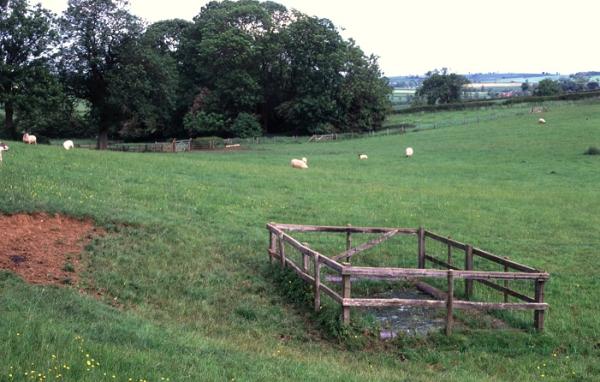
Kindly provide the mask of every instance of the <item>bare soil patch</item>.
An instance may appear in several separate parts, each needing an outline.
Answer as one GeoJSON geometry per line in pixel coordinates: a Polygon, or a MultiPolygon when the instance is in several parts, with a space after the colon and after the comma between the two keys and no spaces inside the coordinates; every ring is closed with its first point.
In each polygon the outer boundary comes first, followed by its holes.
{"type": "Polygon", "coordinates": [[[80,268],[81,254],[88,243],[96,236],[103,235],[104,231],[96,226],[89,220],[80,220],[60,215],[51,215],[44,213],[30,214],[0,215],[0,269],[9,270],[20,276],[26,281],[33,284],[77,284],[80,268]]]}

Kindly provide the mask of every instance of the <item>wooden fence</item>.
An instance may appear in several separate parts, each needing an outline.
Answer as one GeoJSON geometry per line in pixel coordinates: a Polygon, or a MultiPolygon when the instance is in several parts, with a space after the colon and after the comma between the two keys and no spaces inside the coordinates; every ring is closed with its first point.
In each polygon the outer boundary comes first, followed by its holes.
{"type": "MultiPolygon", "coordinates": [[[[192,139],[181,140],[177,140],[173,140],[168,142],[140,143],[109,143],[107,150],[129,152],[183,152],[192,150],[192,139]]],[[[97,145],[85,145],[77,144],[76,147],[83,148],[95,149],[97,145]]]]}
{"type": "Polygon", "coordinates": [[[544,327],[544,313],[548,308],[548,304],[544,302],[544,284],[550,278],[547,273],[492,254],[488,252],[437,234],[423,228],[401,228],[318,226],[269,223],[266,227],[270,233],[268,253],[271,262],[277,260],[282,268],[289,267],[303,280],[313,285],[314,295],[314,310],[319,311],[322,292],[342,306],[342,321],[347,324],[350,320],[350,308],[406,306],[440,308],[446,308],[446,334],[450,335],[453,325],[453,309],[504,310],[534,310],[534,327],[541,332],[544,327]],[[389,239],[396,235],[414,235],[417,239],[417,268],[364,267],[354,266],[350,262],[352,257],[389,239]],[[413,280],[419,289],[435,298],[427,300],[388,298],[352,298],[351,293],[352,281],[358,279],[413,280]],[[346,235],[346,250],[337,255],[327,257],[291,236],[287,232],[326,232],[346,235]],[[474,282],[503,293],[504,303],[472,301],[474,282]],[[448,249],[448,263],[427,254],[426,243],[428,239],[444,244],[448,249]],[[528,296],[507,286],[508,280],[521,280],[533,283],[535,292],[534,296],[528,296]],[[322,266],[341,276],[341,291],[324,283],[321,274],[322,266]],[[474,270],[473,260],[476,256],[504,267],[504,271],[490,271],[474,270]],[[382,234],[380,236],[363,244],[352,247],[352,233],[382,234]],[[445,279],[445,292],[420,280],[424,278],[445,279]],[[457,299],[455,295],[455,280],[464,280],[465,288],[464,299],[457,299]],[[456,248],[464,253],[464,268],[455,267],[453,260],[456,248]],[[286,243],[301,255],[298,265],[285,250],[286,243]],[[427,261],[446,269],[425,269],[427,261]],[[523,302],[508,302],[509,295],[523,302]],[[502,285],[494,280],[502,280],[502,285]]]}

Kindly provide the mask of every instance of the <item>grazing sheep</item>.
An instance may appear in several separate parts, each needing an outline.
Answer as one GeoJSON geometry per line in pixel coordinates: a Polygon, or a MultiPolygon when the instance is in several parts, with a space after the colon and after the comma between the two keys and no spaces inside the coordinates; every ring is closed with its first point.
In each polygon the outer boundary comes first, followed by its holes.
{"type": "Polygon", "coordinates": [[[5,151],[6,151],[10,148],[7,145],[0,142],[0,164],[1,164],[3,160],[2,157],[2,152],[5,151]]]}
{"type": "Polygon", "coordinates": [[[541,118],[539,118],[538,121],[539,124],[544,124],[546,123],[545,119],[541,118]]]}
{"type": "Polygon", "coordinates": [[[74,144],[72,140],[67,140],[63,142],[63,146],[65,150],[69,150],[73,148],[74,148],[74,144]]]}
{"type": "Polygon", "coordinates": [[[37,144],[37,139],[35,135],[31,135],[27,133],[25,133],[22,139],[24,143],[31,144],[37,144]]]}
{"type": "Polygon", "coordinates": [[[408,147],[407,149],[406,147],[405,153],[406,157],[412,157],[414,153],[414,151],[412,147],[408,147]]]}
{"type": "Polygon", "coordinates": [[[296,159],[292,159],[291,161],[291,165],[293,168],[304,169],[308,169],[307,160],[306,158],[302,158],[302,160],[296,159]]]}
{"type": "Polygon", "coordinates": [[[359,160],[364,160],[368,159],[368,156],[365,154],[359,154],[358,157],[359,160]]]}

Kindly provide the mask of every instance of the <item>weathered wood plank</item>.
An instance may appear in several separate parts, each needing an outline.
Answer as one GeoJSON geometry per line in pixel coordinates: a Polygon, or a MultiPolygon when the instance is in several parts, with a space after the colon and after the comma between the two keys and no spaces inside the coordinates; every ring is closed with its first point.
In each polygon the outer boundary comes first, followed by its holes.
{"type": "Polygon", "coordinates": [[[335,301],[340,304],[342,304],[343,298],[336,292],[326,285],[324,284],[320,284],[320,288],[321,290],[335,301]]]}
{"type": "Polygon", "coordinates": [[[456,248],[458,248],[464,250],[466,249],[466,244],[457,241],[447,237],[445,237],[428,230],[424,231],[425,236],[426,236],[437,241],[450,245],[456,248]]]}
{"type": "Polygon", "coordinates": [[[299,232],[324,232],[347,233],[347,232],[354,233],[385,233],[397,229],[398,233],[407,234],[416,234],[417,230],[413,228],[376,227],[366,227],[344,226],[327,226],[305,225],[270,223],[273,226],[279,229],[292,232],[294,231],[299,232]]]}
{"type": "Polygon", "coordinates": [[[425,293],[426,293],[439,300],[446,300],[448,294],[444,292],[437,288],[436,288],[429,284],[422,281],[418,281],[414,283],[414,284],[416,288],[425,293]]]}
{"type": "Polygon", "coordinates": [[[342,304],[343,306],[352,307],[382,307],[405,306],[413,306],[437,308],[443,308],[447,305],[445,301],[433,300],[405,299],[392,298],[388,299],[379,299],[357,298],[351,298],[347,299],[343,299],[342,304]]]}
{"type": "MultiPolygon", "coordinates": [[[[356,276],[380,276],[392,278],[397,277],[401,278],[408,277],[422,277],[445,278],[448,271],[436,269],[393,268],[381,267],[363,267],[351,266],[349,267],[343,267],[342,274],[346,274],[356,276]]],[[[454,273],[455,278],[459,278],[471,280],[478,279],[506,279],[511,280],[532,279],[546,279],[550,276],[546,273],[509,272],[511,273],[499,272],[477,271],[456,270],[454,273]]]]}
{"type": "Polygon", "coordinates": [[[310,283],[314,283],[314,277],[313,277],[306,273],[297,265],[291,260],[289,258],[285,258],[286,265],[293,269],[297,275],[304,280],[310,283]]]}
{"type": "Polygon", "coordinates": [[[527,272],[538,273],[542,271],[533,268],[504,258],[478,248],[473,248],[473,254],[491,261],[495,262],[499,264],[505,265],[513,269],[523,272],[527,272]]]}
{"type": "MultiPolygon", "coordinates": [[[[404,299],[378,299],[356,298],[343,299],[342,305],[350,307],[382,307],[405,306],[414,306],[436,308],[446,308],[447,302],[443,300],[426,300],[404,299]]],[[[453,308],[456,309],[494,310],[499,309],[526,310],[546,310],[549,304],[543,303],[494,303],[478,302],[458,300],[453,300],[453,308]]]]}
{"type": "Polygon", "coordinates": [[[364,251],[373,247],[387,240],[397,234],[399,232],[396,230],[392,230],[372,240],[353,248],[351,248],[336,256],[332,257],[333,260],[338,260],[351,257],[357,253],[364,251]]]}
{"type": "Polygon", "coordinates": [[[329,258],[325,256],[321,255],[321,262],[333,270],[339,273],[343,273],[342,272],[345,267],[341,264],[336,261],[329,258]]]}
{"type": "Polygon", "coordinates": [[[437,265],[438,265],[448,268],[446,269],[460,270],[460,268],[450,265],[450,264],[438,259],[433,257],[429,255],[425,255],[425,259],[428,260],[437,265]]]}
{"type": "Polygon", "coordinates": [[[548,308],[548,304],[544,303],[494,303],[484,302],[462,301],[455,300],[453,305],[455,309],[466,309],[489,310],[503,309],[522,310],[545,310],[548,308]]]}
{"type": "MultiPolygon", "coordinates": [[[[528,296],[520,293],[516,291],[505,286],[500,285],[488,280],[474,280],[482,284],[502,292],[506,295],[510,295],[512,296],[520,299],[527,302],[535,302],[535,299],[528,296]]],[[[506,299],[505,302],[507,302],[506,299]]]]}
{"type": "Polygon", "coordinates": [[[293,247],[301,252],[309,255],[314,258],[314,257],[319,256],[321,257],[321,263],[322,263],[336,271],[338,273],[342,271],[343,267],[340,263],[327,257],[312,249],[304,245],[297,240],[292,237],[281,231],[283,240],[289,244],[293,247]]]}

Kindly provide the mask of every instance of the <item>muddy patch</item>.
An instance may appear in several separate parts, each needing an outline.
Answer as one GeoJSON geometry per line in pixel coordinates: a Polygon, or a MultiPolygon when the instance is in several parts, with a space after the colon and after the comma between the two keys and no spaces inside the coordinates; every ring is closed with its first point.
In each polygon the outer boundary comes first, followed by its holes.
{"type": "Polygon", "coordinates": [[[80,220],[60,215],[51,215],[43,213],[33,214],[0,215],[0,269],[11,271],[18,275],[28,282],[34,284],[76,284],[78,280],[78,272],[80,268],[80,255],[86,246],[93,238],[104,234],[103,230],[94,226],[90,220],[80,220]]]}

